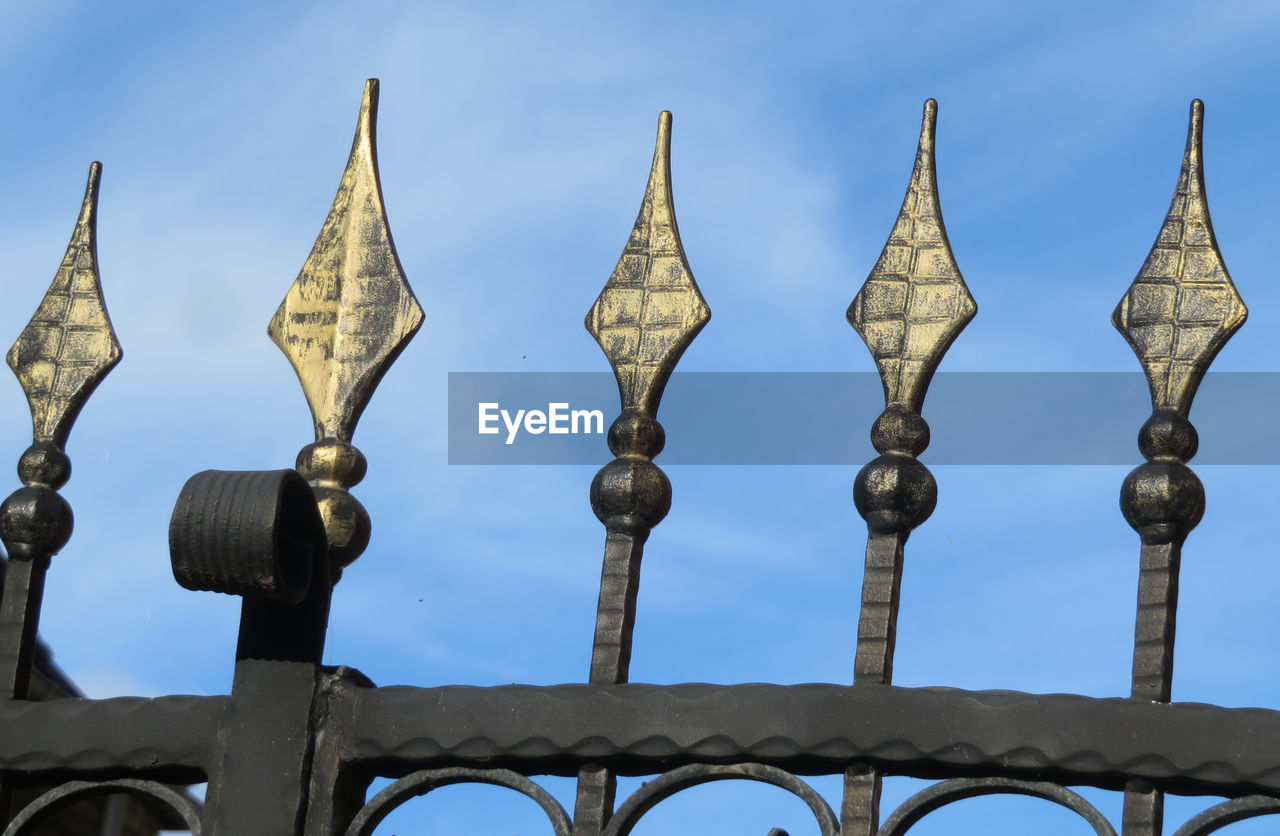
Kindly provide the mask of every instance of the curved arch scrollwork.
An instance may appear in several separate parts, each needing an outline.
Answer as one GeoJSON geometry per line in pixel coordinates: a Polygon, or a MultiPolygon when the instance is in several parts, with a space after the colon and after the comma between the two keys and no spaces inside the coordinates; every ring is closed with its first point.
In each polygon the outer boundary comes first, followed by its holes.
{"type": "Polygon", "coordinates": [[[488,784],[508,788],[529,797],[541,807],[551,822],[555,836],[571,836],[572,828],[569,817],[563,807],[543,788],[526,777],[507,769],[480,769],[457,767],[417,771],[395,781],[368,801],[352,821],[346,832],[346,836],[371,836],[378,825],[395,809],[406,801],[445,786],[468,783],[488,784]]]}
{"type": "Polygon", "coordinates": [[[1280,814],[1280,799],[1268,796],[1255,795],[1237,798],[1216,805],[1200,813],[1189,820],[1175,832],[1174,836],[1207,836],[1230,824],[1250,818],[1266,815],[1280,814]]]}
{"type": "Polygon", "coordinates": [[[716,781],[737,779],[757,781],[779,787],[799,797],[813,812],[822,836],[839,836],[839,822],[829,805],[811,786],[790,773],[778,768],[759,764],[750,763],[727,765],[692,764],[670,771],[643,785],[620,806],[605,829],[603,836],[628,836],[644,814],[662,801],[683,790],[699,785],[716,781]]]}
{"type": "Polygon", "coordinates": [[[1100,811],[1079,795],[1061,786],[1052,783],[998,778],[966,778],[949,780],[931,786],[909,798],[895,810],[878,831],[878,836],[901,836],[926,815],[956,801],[993,794],[1014,794],[1031,796],[1052,802],[1071,810],[1085,819],[1099,836],[1117,836],[1116,831],[1100,811]]]}
{"type": "Polygon", "coordinates": [[[193,836],[200,836],[200,810],[192,800],[176,790],[154,781],[131,779],[120,779],[108,781],[73,781],[58,786],[44,793],[24,807],[12,820],[3,832],[3,836],[31,836],[36,833],[36,827],[56,812],[61,805],[105,793],[124,793],[149,797],[169,807],[181,817],[193,836]]]}

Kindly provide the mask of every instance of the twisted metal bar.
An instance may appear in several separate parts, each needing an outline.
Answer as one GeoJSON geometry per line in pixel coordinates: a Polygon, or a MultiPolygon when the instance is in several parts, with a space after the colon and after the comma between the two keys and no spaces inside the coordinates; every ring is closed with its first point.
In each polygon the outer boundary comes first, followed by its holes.
{"type": "MultiPolygon", "coordinates": [[[[664,518],[671,505],[671,485],[665,474],[652,460],[664,447],[665,433],[656,416],[663,390],[681,355],[711,316],[686,261],[676,221],[671,190],[670,159],[671,113],[660,114],[652,167],[637,220],[615,269],[587,315],[586,328],[599,343],[617,377],[622,410],[608,432],[608,445],[616,458],[597,473],[591,485],[591,506],[607,530],[590,674],[590,683],[627,682],[643,546],[652,528],[664,518]]],[[[580,771],[574,830],[580,836],[597,836],[605,826],[612,812],[616,784],[613,775],[601,767],[589,766],[580,771]]]]}
{"type": "MultiPolygon", "coordinates": [[[[1245,321],[1248,311],[1230,278],[1217,245],[1206,200],[1202,163],[1203,102],[1195,99],[1191,106],[1187,143],[1175,192],[1163,225],[1141,270],[1111,318],[1136,354],[1149,382],[1153,412],[1139,432],[1138,445],[1147,461],[1125,477],[1119,503],[1125,519],[1142,536],[1131,697],[1168,703],[1171,695],[1179,569],[1183,542],[1202,517],[1206,497],[1200,480],[1186,464],[1196,453],[1199,438],[1188,416],[1197,387],[1218,352],[1245,321]]],[[[1123,827],[1124,836],[1148,836],[1162,832],[1162,796],[1148,785],[1136,781],[1126,792],[1123,827]]]]}
{"type": "MultiPolygon", "coordinates": [[[[937,104],[932,98],[925,103],[917,153],[903,205],[881,255],[847,312],[847,319],[870,348],[883,382],[886,408],[873,425],[870,438],[879,456],[859,471],[854,484],[854,502],[868,529],[854,678],[855,684],[890,684],[891,679],[905,541],[912,530],[927,519],[936,504],[937,487],[931,472],[916,459],[929,443],[929,427],[920,414],[928,384],[951,343],[975,315],[977,309],[955,261],[945,231],[937,191],[934,146],[937,104]]],[[[868,836],[877,830],[880,777],[872,767],[856,766],[846,772],[842,814],[844,833],[868,836]]]]}

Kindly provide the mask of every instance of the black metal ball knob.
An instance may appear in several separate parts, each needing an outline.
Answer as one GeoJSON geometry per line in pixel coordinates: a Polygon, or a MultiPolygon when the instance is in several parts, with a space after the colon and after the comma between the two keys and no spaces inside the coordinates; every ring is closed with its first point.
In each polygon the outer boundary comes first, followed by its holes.
{"type": "Polygon", "coordinates": [[[937,487],[935,479],[927,467],[912,457],[897,453],[886,453],[873,460],[861,469],[854,482],[853,496],[856,507],[873,533],[907,532],[924,522],[935,509],[937,497],[937,487]]]}
{"type": "Polygon", "coordinates": [[[900,453],[913,457],[917,456],[927,448],[930,440],[930,432],[927,422],[916,412],[902,405],[892,404],[874,422],[871,432],[871,441],[877,452],[884,454],[891,453],[900,453]]]}
{"type": "Polygon", "coordinates": [[[52,488],[37,485],[22,487],[10,495],[0,506],[0,532],[11,559],[26,560],[54,554],[69,540],[73,527],[73,515],[69,504],[52,488]]]}
{"type": "Polygon", "coordinates": [[[607,437],[608,447],[614,455],[619,457],[633,455],[651,459],[658,455],[665,446],[665,430],[657,420],[641,412],[625,411],[611,424],[607,437]]]}
{"type": "Polygon", "coordinates": [[[613,460],[598,471],[591,484],[590,499],[593,511],[609,530],[641,536],[662,520],[670,510],[672,495],[671,485],[665,473],[656,465],[646,459],[627,457],[613,460]]]}
{"type": "Polygon", "coordinates": [[[56,490],[66,484],[71,474],[71,463],[65,452],[56,444],[49,442],[37,442],[24,451],[19,461],[17,470],[20,480],[26,485],[42,485],[56,490]]]}
{"type": "Polygon", "coordinates": [[[1205,506],[1205,495],[1202,483],[1190,468],[1178,461],[1152,461],[1139,466],[1128,475],[1122,485],[1120,499],[1121,510],[1126,520],[1140,535],[1144,544],[1163,544],[1182,540],[1200,522],[1205,506]]]}
{"type": "Polygon", "coordinates": [[[1152,414],[1139,431],[1138,446],[1144,457],[1148,459],[1173,459],[1183,463],[1190,460],[1198,450],[1198,434],[1189,420],[1173,410],[1158,410],[1152,414]]]}

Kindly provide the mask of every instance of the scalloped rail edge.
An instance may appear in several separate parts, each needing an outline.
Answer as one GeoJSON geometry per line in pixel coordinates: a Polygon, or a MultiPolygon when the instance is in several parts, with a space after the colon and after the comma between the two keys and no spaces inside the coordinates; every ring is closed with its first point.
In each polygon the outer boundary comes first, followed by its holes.
{"type": "MultiPolygon", "coordinates": [[[[501,766],[526,774],[573,774],[585,762],[601,763],[624,774],[650,774],[688,763],[760,762],[803,774],[831,774],[856,761],[872,762],[889,773],[928,777],[956,773],[1045,779],[1113,788],[1136,776],[1169,791],[1280,794],[1280,770],[1273,753],[1280,750],[1280,710],[1232,709],[1193,703],[1160,704],[1128,699],[888,686],[800,685],[580,685],[369,689],[347,681],[327,687],[330,705],[349,713],[353,721],[340,745],[346,763],[378,767],[390,775],[443,765],[501,766]]],[[[153,699],[0,703],[0,760],[9,770],[29,774],[62,768],[87,775],[188,776],[206,771],[215,733],[228,707],[227,697],[168,697],[153,699]],[[142,735],[103,735],[125,715],[144,722],[142,735]]]]}

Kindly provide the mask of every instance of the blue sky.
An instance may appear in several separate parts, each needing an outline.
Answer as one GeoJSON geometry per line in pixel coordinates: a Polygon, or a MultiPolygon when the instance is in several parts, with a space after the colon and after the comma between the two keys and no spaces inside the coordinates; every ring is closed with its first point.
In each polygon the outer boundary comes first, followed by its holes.
{"type": "MultiPolygon", "coordinates": [[[[658,112],[672,110],[674,198],[689,262],[714,315],[680,365],[694,371],[872,371],[871,358],[843,314],[877,257],[903,198],[924,99],[939,99],[938,178],[951,245],[980,310],[942,365],[949,371],[1134,371],[1137,362],[1108,319],[1152,244],[1177,179],[1191,98],[1206,101],[1205,168],[1217,239],[1251,316],[1213,368],[1277,371],[1274,222],[1278,7],[1269,2],[700,4],[319,3],[315,4],[21,3],[0,1],[0,94],[5,105],[0,178],[0,335],[18,335],[65,250],[90,160],[104,162],[98,246],[106,298],[126,356],[84,411],[69,443],[77,533],[51,570],[41,631],[64,668],[92,695],[224,692],[229,686],[239,603],[179,589],[168,572],[167,519],[182,483],[197,470],[288,467],[312,430],[301,390],[264,328],[309,251],[345,163],[364,78],[381,78],[380,164],[391,229],[427,322],[378,390],[354,439],[370,460],[369,478],[354,490],[374,517],[373,543],[336,590],[326,660],[358,667],[381,685],[582,681],[587,671],[603,534],[586,501],[593,467],[448,467],[446,451],[446,374],[463,371],[604,371],[606,363],[581,321],[616,262],[642,196],[658,112]]],[[[898,684],[1127,694],[1138,547],[1115,502],[1126,467],[937,467],[939,509],[909,542],[895,675],[898,684]]],[[[675,507],[649,540],[631,676],[639,682],[850,681],[865,530],[849,499],[854,467],[669,467],[675,507]]],[[[1279,681],[1265,655],[1280,625],[1269,523],[1280,477],[1275,468],[1200,467],[1209,508],[1185,554],[1174,699],[1274,707],[1279,681]]],[[[706,787],[654,810],[649,832],[811,832],[779,792],[706,787]]],[[[483,815],[504,811],[498,793],[450,791],[406,809],[400,832],[529,833],[520,800],[507,819],[463,824],[466,802],[481,798],[483,815]]],[[[0,441],[15,463],[30,438],[25,403],[17,384],[0,388],[0,441]]],[[[955,832],[999,803],[979,800],[930,817],[913,833],[955,832]]],[[[1007,808],[1011,828],[1025,821],[1079,825],[1021,801],[1007,808]]],[[[1170,831],[1203,802],[1170,802],[1170,831]]],[[[899,780],[886,789],[886,810],[919,785],[899,780]]],[[[1089,795],[1118,820],[1115,795],[1089,795]]],[[[868,427],[849,425],[846,436],[865,446],[868,427]]],[[[571,782],[548,782],[570,804],[571,782]]]]}

